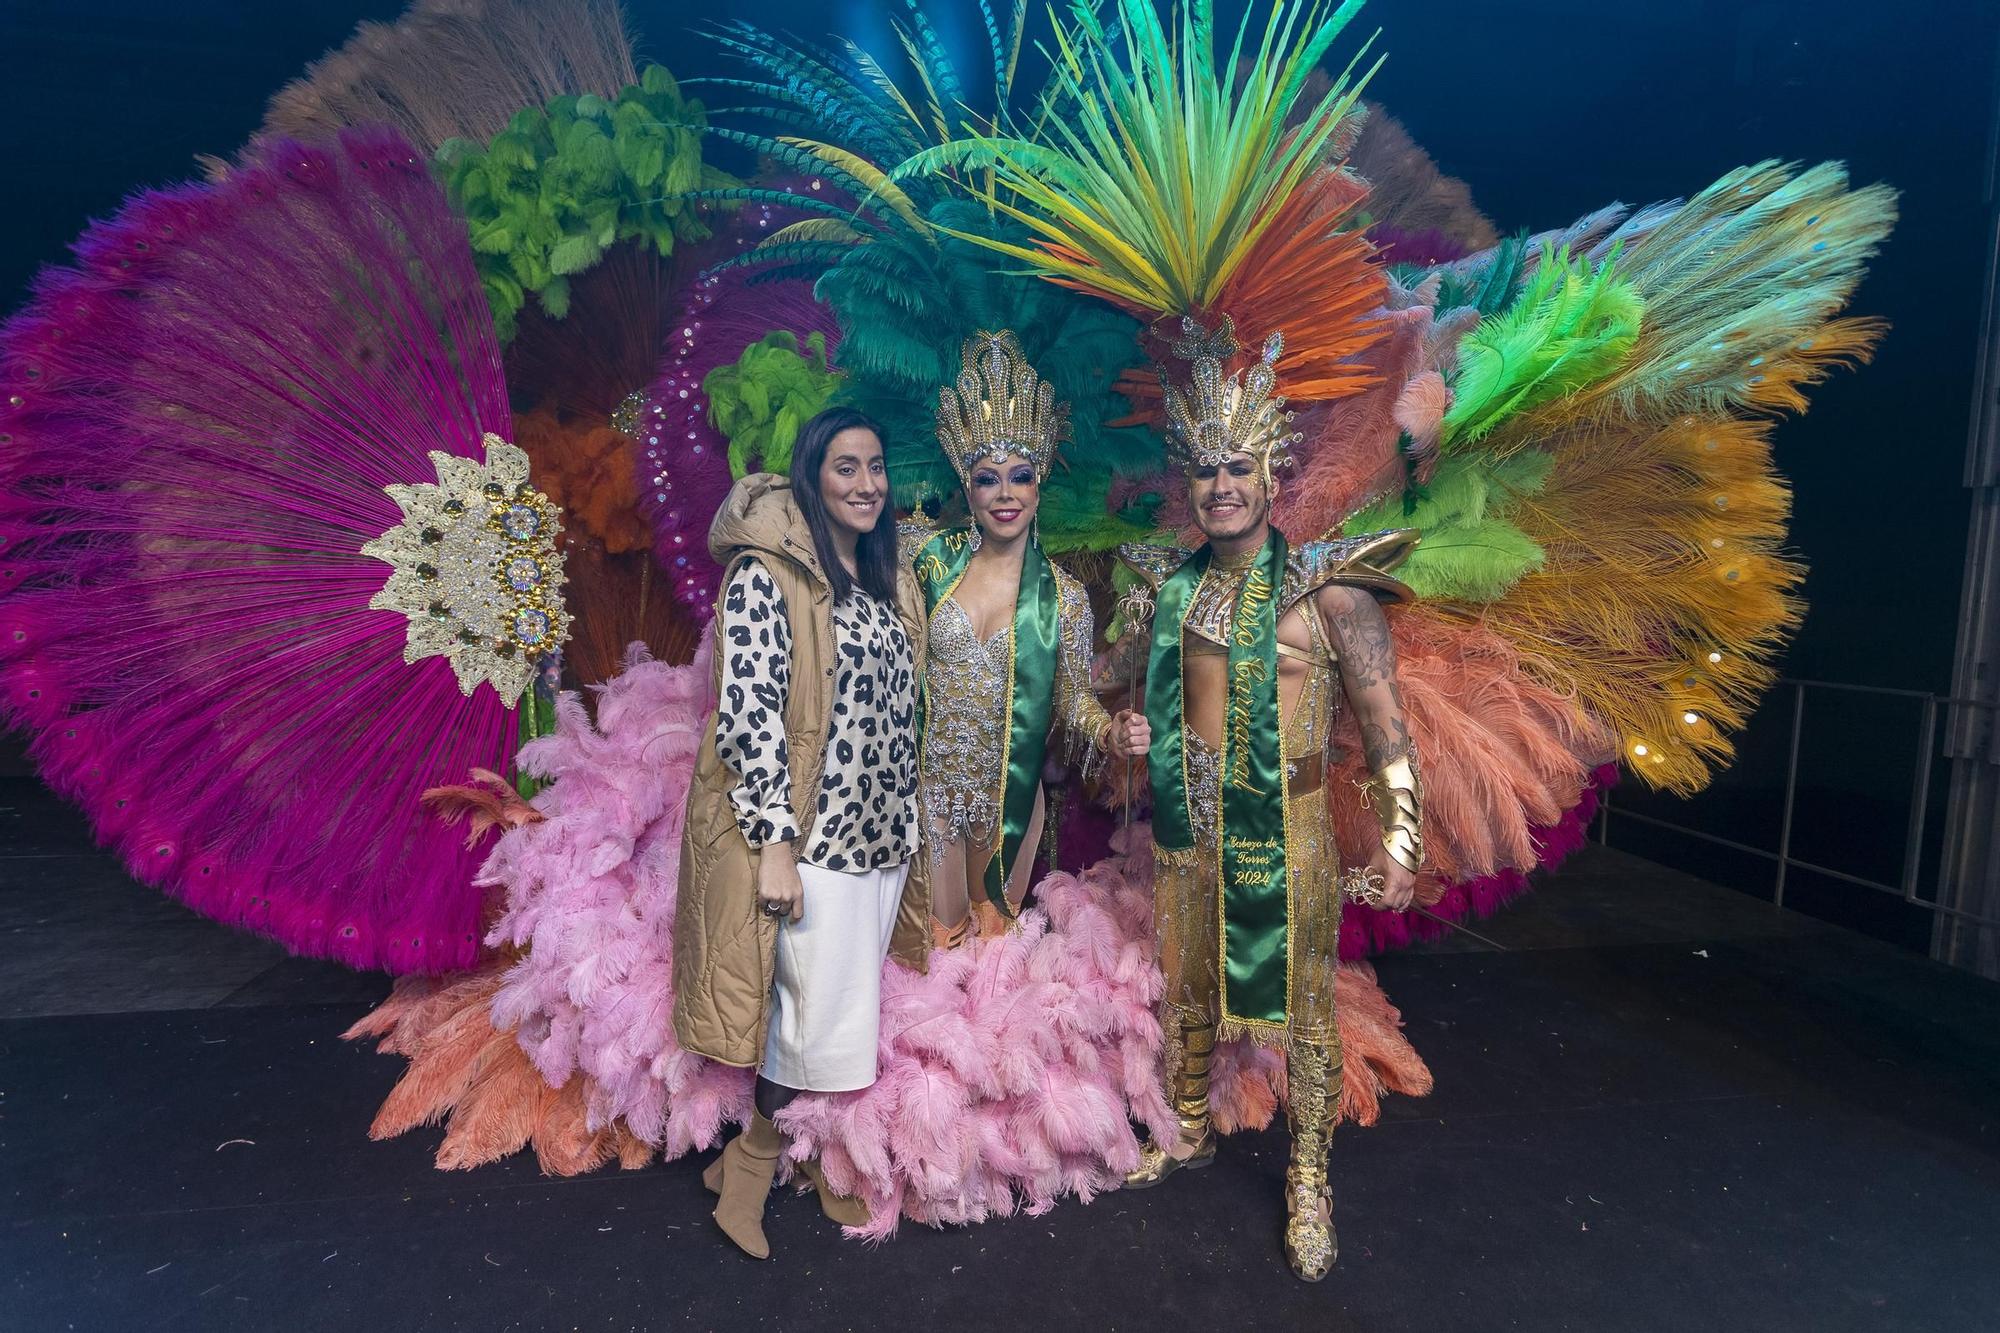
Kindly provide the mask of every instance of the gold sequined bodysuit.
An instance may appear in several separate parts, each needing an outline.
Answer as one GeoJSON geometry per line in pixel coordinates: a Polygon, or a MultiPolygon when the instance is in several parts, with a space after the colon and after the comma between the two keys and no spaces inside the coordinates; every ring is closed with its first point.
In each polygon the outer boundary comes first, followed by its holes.
{"type": "Polygon", "coordinates": [[[927,670],[931,704],[922,737],[922,794],[933,866],[952,842],[962,839],[986,846],[994,841],[1002,803],[1004,778],[1002,767],[1009,721],[1006,709],[1013,642],[1011,621],[983,642],[959,602],[949,597],[941,601],[931,616],[927,670]]]}
{"type": "MultiPolygon", "coordinates": [[[[1254,559],[1213,559],[1186,604],[1181,641],[1183,759],[1194,846],[1160,849],[1155,857],[1155,924],[1165,985],[1163,997],[1164,1075],[1179,1129],[1176,1142],[1148,1144],[1126,1187],[1145,1187],[1214,1158],[1214,1129],[1210,1117],[1210,1064],[1217,1040],[1240,1036],[1283,1046],[1292,1152],[1286,1175],[1286,1254],[1295,1272],[1310,1281],[1324,1277],[1337,1255],[1327,1171],[1328,1137],[1341,1094],[1343,1060],[1336,1021],[1335,982],[1342,893],[1326,783],[1332,727],[1343,695],[1329,633],[1312,594],[1331,583],[1400,597],[1408,591],[1388,575],[1414,542],[1413,533],[1393,532],[1288,547],[1276,602],[1276,628],[1296,609],[1304,615],[1307,647],[1278,642],[1279,753],[1284,776],[1286,1004],[1283,1026],[1222,1013],[1221,753],[1196,730],[1195,720],[1216,702],[1209,684],[1200,695],[1189,693],[1189,663],[1208,658],[1199,673],[1225,685],[1227,672],[1210,673],[1214,657],[1227,658],[1237,603],[1254,559]]],[[[1120,555],[1157,592],[1193,553],[1169,547],[1129,546],[1120,555]]]]}

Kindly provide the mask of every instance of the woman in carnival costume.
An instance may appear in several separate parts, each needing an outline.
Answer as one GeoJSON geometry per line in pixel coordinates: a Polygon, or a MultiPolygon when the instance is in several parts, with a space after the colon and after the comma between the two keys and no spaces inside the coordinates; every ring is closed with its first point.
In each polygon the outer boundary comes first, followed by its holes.
{"type": "MultiPolygon", "coordinates": [[[[727,573],[716,614],[717,708],[690,789],[675,928],[675,1029],[684,1048],[726,1064],[759,1068],[751,1123],[706,1170],[703,1181],[721,1197],[713,1216],[732,1241],[755,1258],[769,1257],[761,1217],[785,1143],[771,1119],[801,1091],[846,1092],[867,1088],[877,1076],[881,965],[892,947],[901,962],[922,969],[927,895],[922,877],[910,875],[919,840],[915,712],[925,633],[915,586],[896,560],[894,527],[880,522],[889,498],[880,431],[865,414],[837,407],[818,414],[799,432],[788,479],[753,473],[736,485],[711,528],[710,549],[727,573]]],[[[848,1226],[867,1221],[866,1206],[829,1188],[815,1161],[806,1162],[828,1216],[848,1226]]]]}
{"type": "Polygon", "coordinates": [[[970,524],[916,537],[913,562],[927,610],[931,651],[923,694],[922,791],[932,882],[933,935],[939,948],[964,942],[976,917],[982,937],[1004,930],[1020,911],[1045,814],[1041,771],[1052,726],[1065,732],[1072,752],[1142,756],[1151,738],[1144,715],[1127,710],[1112,718],[1098,701],[1089,684],[1094,631],[1090,603],[1082,585],[1043,554],[1036,521],[1042,483],[1069,428],[1069,409],[1028,363],[1012,331],[966,339],[957,381],[940,389],[936,434],[964,488],[970,524]]]}

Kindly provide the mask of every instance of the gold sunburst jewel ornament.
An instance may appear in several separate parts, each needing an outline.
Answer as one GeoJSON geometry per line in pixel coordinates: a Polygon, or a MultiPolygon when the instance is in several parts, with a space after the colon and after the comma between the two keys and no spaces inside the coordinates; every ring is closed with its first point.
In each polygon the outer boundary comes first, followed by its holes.
{"type": "Polygon", "coordinates": [[[570,621],[562,600],[565,573],[557,540],[561,527],[557,508],[529,482],[529,459],[520,448],[489,432],[484,436],[485,462],[436,451],[429,453],[439,481],[383,488],[404,514],[403,522],[362,547],[362,554],[390,563],[393,571],[369,607],[400,612],[409,620],[405,662],[441,655],[449,660],[463,694],[469,696],[483,680],[511,704],[523,694],[534,676],[536,659],[559,646],[567,636],[570,621]]]}

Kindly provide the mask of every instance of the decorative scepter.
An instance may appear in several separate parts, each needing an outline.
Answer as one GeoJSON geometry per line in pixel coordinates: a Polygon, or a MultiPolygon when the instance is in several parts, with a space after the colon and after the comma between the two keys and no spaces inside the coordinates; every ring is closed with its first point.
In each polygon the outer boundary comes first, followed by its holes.
{"type": "MultiPolygon", "coordinates": [[[[1125,644],[1126,639],[1142,626],[1148,626],[1156,608],[1153,590],[1144,580],[1135,581],[1120,600],[1118,614],[1124,624],[1120,639],[1128,654],[1127,708],[1139,707],[1138,687],[1139,661],[1144,654],[1125,644]]],[[[1125,799],[1122,830],[1127,835],[1126,844],[1129,848],[1129,832],[1135,799],[1134,759],[1128,754],[1125,758],[1125,799]]]]}

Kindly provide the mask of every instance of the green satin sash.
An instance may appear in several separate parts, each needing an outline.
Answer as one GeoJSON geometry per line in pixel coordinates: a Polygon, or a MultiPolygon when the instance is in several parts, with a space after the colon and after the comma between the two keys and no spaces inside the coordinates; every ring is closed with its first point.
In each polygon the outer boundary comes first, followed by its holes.
{"type": "MultiPolygon", "coordinates": [[[[1058,596],[1054,573],[1038,544],[1031,544],[1024,556],[1015,609],[1006,706],[1009,720],[1002,758],[1003,783],[1001,844],[983,876],[985,893],[1004,915],[1012,915],[1005,887],[1033,818],[1053,711],[1059,641],[1058,596]]],[[[973,554],[968,529],[951,529],[936,534],[920,547],[914,561],[917,579],[925,597],[927,615],[956,590],[973,554]]],[[[929,714],[929,678],[923,690],[924,713],[929,714]]]]}
{"type": "MultiPolygon", "coordinates": [[[[1221,969],[1223,1017],[1231,1023],[1284,1025],[1288,998],[1288,891],[1284,787],[1279,720],[1277,656],[1277,591],[1285,569],[1286,545],[1275,529],[1258,562],[1248,573],[1235,609],[1227,660],[1228,684],[1222,752],[1220,829],[1221,969]]],[[[1182,648],[1185,624],[1195,591],[1211,565],[1212,553],[1206,545],[1163,582],[1157,597],[1146,694],[1146,712],[1154,727],[1149,763],[1154,797],[1155,845],[1167,854],[1190,852],[1196,842],[1188,803],[1182,648]]]]}

